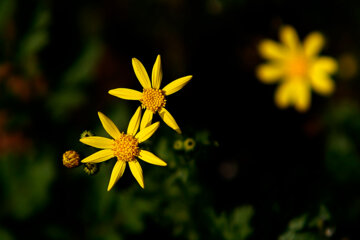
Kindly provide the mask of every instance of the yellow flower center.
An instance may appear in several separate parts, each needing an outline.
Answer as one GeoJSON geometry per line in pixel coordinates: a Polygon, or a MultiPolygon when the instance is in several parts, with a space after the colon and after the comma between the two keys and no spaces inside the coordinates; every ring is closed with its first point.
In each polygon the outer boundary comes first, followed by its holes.
{"type": "Polygon", "coordinates": [[[134,136],[122,133],[121,132],[121,136],[115,140],[113,149],[114,153],[118,160],[127,161],[127,162],[135,160],[135,159],[139,154],[138,141],[134,136]]]}
{"type": "Polygon", "coordinates": [[[142,97],[140,100],[142,104],[142,107],[150,110],[154,113],[158,111],[160,108],[165,107],[166,101],[164,92],[162,90],[158,89],[148,88],[150,89],[144,89],[143,92],[142,97]]]}
{"type": "Polygon", "coordinates": [[[295,56],[290,59],[286,66],[286,69],[289,76],[294,77],[305,77],[307,74],[309,66],[308,61],[305,57],[300,55],[301,56],[295,56]]]}

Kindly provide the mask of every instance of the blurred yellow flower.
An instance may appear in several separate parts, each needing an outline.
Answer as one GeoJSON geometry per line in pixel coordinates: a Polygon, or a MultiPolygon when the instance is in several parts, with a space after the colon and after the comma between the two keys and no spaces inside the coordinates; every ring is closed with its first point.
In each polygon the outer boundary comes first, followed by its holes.
{"type": "Polygon", "coordinates": [[[279,36],[281,43],[266,39],[260,42],[259,49],[260,55],[270,62],[262,64],[256,69],[257,76],[262,82],[267,84],[279,82],[279,85],[275,93],[275,103],[280,108],[285,108],[292,105],[300,112],[304,112],[309,108],[311,100],[311,90],[325,96],[331,95],[335,88],[333,80],[329,76],[337,71],[337,63],[332,57],[318,56],[325,42],[323,35],[318,32],[312,32],[306,37],[303,44],[300,43],[296,30],[289,25],[281,27],[279,36]]]}
{"type": "Polygon", "coordinates": [[[119,88],[110,90],[109,94],[123,99],[132,100],[139,100],[144,108],[146,109],[140,126],[140,130],[151,124],[153,116],[157,111],[166,124],[180,134],[181,130],[172,115],[165,109],[166,101],[166,97],[180,90],[191,80],[192,76],[190,75],[175,80],[165,86],[164,88],[160,89],[162,78],[161,60],[160,55],[158,55],[152,70],[152,76],[151,81],[142,63],[137,59],[133,57],[132,62],[135,74],[143,88],[143,92],[138,91],[126,88],[119,88]]]}
{"type": "Polygon", "coordinates": [[[146,127],[138,132],[141,116],[141,109],[139,106],[129,123],[126,133],[120,132],[113,122],[110,119],[100,112],[98,114],[101,122],[106,132],[114,139],[96,136],[85,137],[80,139],[81,142],[93,147],[103,149],[89,156],[82,160],[82,163],[99,163],[110,159],[116,157],[117,161],[113,169],[107,190],[109,191],[120,178],[123,175],[127,162],[133,175],[141,187],[144,188],[143,172],[137,158],[152,164],[162,166],[166,166],[166,163],[154,154],[148,151],[140,149],[138,145],[152,136],[159,126],[159,121],[146,127]]]}

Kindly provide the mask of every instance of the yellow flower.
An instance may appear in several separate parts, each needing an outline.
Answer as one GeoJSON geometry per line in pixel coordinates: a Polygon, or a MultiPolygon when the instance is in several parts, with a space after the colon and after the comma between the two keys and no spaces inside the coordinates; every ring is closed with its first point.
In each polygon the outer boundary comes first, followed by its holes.
{"type": "Polygon", "coordinates": [[[290,26],[283,26],[280,30],[280,36],[281,44],[268,39],[262,41],[259,46],[259,51],[262,56],[270,62],[259,66],[256,71],[257,77],[264,83],[271,83],[280,82],[275,94],[275,103],[280,108],[285,108],[293,104],[296,109],[301,112],[305,111],[309,108],[311,100],[311,90],[325,96],[329,95],[333,92],[335,87],[333,81],[329,75],[337,72],[337,63],[332,57],[318,56],[325,42],[323,35],[318,32],[312,32],[306,37],[303,44],[301,44],[295,29],[290,26]]]}
{"type": "Polygon", "coordinates": [[[162,78],[161,60],[159,55],[158,55],[152,70],[151,83],[147,73],[142,63],[137,59],[133,57],[132,62],[135,74],[143,88],[143,92],[138,91],[126,88],[119,88],[110,90],[109,94],[123,99],[132,100],[139,100],[144,108],[146,109],[141,123],[140,130],[152,123],[153,114],[157,112],[166,124],[180,134],[181,130],[173,117],[165,108],[166,102],[166,97],[180,90],[191,80],[192,76],[190,75],[175,80],[164,87],[165,88],[160,89],[162,78]]]}
{"type": "Polygon", "coordinates": [[[92,136],[80,139],[81,142],[96,148],[100,148],[101,150],[89,156],[82,160],[82,163],[97,163],[105,161],[114,157],[118,158],[112,172],[109,184],[107,190],[109,191],[123,174],[127,163],[128,163],[131,171],[133,175],[141,187],[144,188],[144,183],[142,169],[137,159],[138,158],[149,163],[156,165],[163,166],[167,165],[164,161],[152,153],[148,151],[140,149],[138,145],[152,136],[159,126],[159,121],[143,129],[138,132],[141,116],[141,109],[139,106],[129,123],[126,133],[120,132],[113,122],[110,119],[100,112],[98,114],[101,122],[106,132],[114,139],[104,138],[106,137],[92,136]]]}

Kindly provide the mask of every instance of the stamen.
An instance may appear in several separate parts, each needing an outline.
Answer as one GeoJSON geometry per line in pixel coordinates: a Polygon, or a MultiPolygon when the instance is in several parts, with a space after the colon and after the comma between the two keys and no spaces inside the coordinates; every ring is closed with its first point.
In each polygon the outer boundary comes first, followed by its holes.
{"type": "Polygon", "coordinates": [[[121,133],[121,136],[117,139],[115,139],[113,151],[114,151],[114,156],[115,156],[120,160],[129,162],[135,160],[135,159],[139,154],[138,141],[134,136],[123,133],[121,133]]]}
{"type": "Polygon", "coordinates": [[[150,110],[154,113],[161,109],[163,107],[165,107],[166,102],[165,95],[162,90],[158,89],[148,88],[150,89],[145,89],[144,88],[142,97],[140,100],[142,104],[142,107],[150,110]]]}

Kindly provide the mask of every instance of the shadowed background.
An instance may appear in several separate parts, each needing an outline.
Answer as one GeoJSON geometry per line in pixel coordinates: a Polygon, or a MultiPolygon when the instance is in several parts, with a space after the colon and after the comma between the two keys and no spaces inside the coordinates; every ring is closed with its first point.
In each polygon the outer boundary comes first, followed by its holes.
{"type": "Polygon", "coordinates": [[[28,1],[0,0],[0,239],[21,239],[34,236],[39,239],[137,239],[141,238],[174,239],[298,239],[359,239],[358,224],[360,220],[360,160],[359,151],[360,137],[359,78],[357,74],[360,36],[360,3],[337,1],[330,2],[312,1],[291,2],[287,1],[212,0],[190,1],[183,0],[123,1],[28,1]],[[136,57],[143,63],[149,74],[158,54],[161,54],[163,74],[162,88],[174,79],[193,74],[193,79],[180,91],[167,98],[167,108],[181,127],[184,135],[178,135],[163,123],[145,147],[167,161],[168,166],[164,168],[141,162],[144,171],[145,189],[140,188],[128,169],[110,193],[106,191],[114,159],[100,165],[97,175],[87,176],[82,166],[69,170],[62,165],[62,153],[71,149],[78,151],[83,158],[95,151],[78,141],[83,130],[90,130],[100,136],[107,136],[101,126],[97,114],[98,110],[105,113],[124,131],[139,102],[117,99],[106,92],[111,89],[121,87],[142,90],[132,68],[131,58],[136,57]],[[265,85],[256,79],[254,72],[257,65],[263,62],[257,52],[257,45],[261,39],[268,38],[278,41],[278,30],[282,24],[290,24],[296,28],[301,39],[314,30],[321,31],[327,39],[322,54],[337,58],[340,69],[334,77],[336,84],[335,94],[327,98],[313,94],[310,111],[300,114],[292,109],[280,110],[274,104],[273,96],[276,85],[265,85]],[[182,142],[190,138],[196,141],[195,149],[173,149],[176,139],[182,142]]]}

